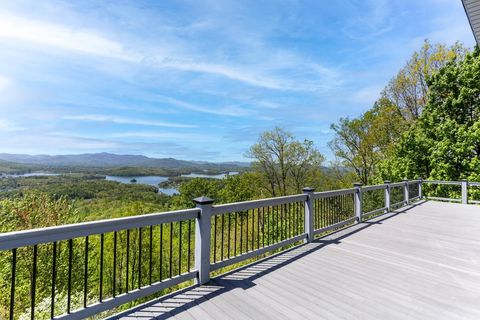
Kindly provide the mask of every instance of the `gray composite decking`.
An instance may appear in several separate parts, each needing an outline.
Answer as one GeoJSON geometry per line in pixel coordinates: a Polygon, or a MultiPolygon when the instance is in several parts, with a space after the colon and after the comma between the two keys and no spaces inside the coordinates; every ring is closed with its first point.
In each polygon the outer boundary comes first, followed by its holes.
{"type": "Polygon", "coordinates": [[[207,285],[190,288],[152,302],[139,309],[120,315],[125,319],[222,319],[447,319],[480,319],[480,206],[427,201],[398,210],[280,254],[214,279],[207,285]]]}

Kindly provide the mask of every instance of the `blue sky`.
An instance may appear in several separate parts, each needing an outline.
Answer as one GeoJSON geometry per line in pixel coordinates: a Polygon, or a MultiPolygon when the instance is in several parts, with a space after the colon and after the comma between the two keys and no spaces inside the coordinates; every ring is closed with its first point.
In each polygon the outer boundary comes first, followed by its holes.
{"type": "Polygon", "coordinates": [[[384,86],[425,39],[450,44],[458,40],[473,47],[474,41],[460,0],[293,1],[240,1],[218,0],[188,1],[112,1],[0,0],[0,152],[40,154],[63,154],[93,152],[107,152],[210,161],[244,160],[244,153],[261,132],[280,125],[300,139],[309,138],[331,160],[332,156],[327,145],[332,136],[329,126],[341,117],[353,117],[370,108],[384,86]]]}

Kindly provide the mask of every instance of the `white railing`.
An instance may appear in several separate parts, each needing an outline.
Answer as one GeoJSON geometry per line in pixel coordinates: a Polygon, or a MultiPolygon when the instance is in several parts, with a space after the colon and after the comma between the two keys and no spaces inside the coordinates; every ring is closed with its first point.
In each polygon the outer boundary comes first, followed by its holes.
{"type": "Polygon", "coordinates": [[[306,187],[303,194],[227,204],[213,205],[214,200],[204,197],[194,199],[197,208],[145,215],[0,234],[0,252],[11,251],[11,293],[9,299],[10,320],[15,318],[15,311],[20,311],[15,299],[18,294],[30,294],[30,318],[36,317],[36,305],[39,300],[50,299],[50,318],[61,319],[79,319],[93,315],[193,279],[198,284],[209,282],[211,272],[294,244],[313,241],[315,236],[357,223],[422,197],[422,183],[437,183],[420,179],[363,187],[360,183],[349,189],[319,192],[306,187]],[[67,310],[59,310],[57,281],[61,277],[66,279],[67,310]],[[28,275],[30,279],[30,291],[16,287],[16,278],[28,275]],[[20,253],[23,260],[27,259],[29,263],[17,264],[20,253]],[[80,307],[73,297],[83,295],[80,307]],[[107,242],[113,252],[103,252],[107,242]],[[94,286],[99,288],[93,297],[90,290],[94,286]],[[43,286],[39,297],[37,287],[41,282],[43,286]],[[46,274],[51,278],[43,280],[38,277],[46,274]],[[38,267],[50,269],[39,273],[38,267]],[[107,265],[111,267],[107,274],[104,269],[107,265]],[[45,295],[46,290],[50,292],[50,296],[45,295]]]}

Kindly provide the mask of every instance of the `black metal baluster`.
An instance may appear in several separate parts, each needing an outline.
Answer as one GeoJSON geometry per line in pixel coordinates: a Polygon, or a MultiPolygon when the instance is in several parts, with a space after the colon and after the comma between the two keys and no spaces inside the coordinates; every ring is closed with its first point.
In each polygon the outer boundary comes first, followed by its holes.
{"type": "Polygon", "coordinates": [[[237,246],[237,221],[238,213],[234,213],[235,217],[235,226],[234,243],[234,256],[236,256],[237,246]]]}
{"type": "Polygon", "coordinates": [[[328,204],[329,210],[328,208],[329,216],[328,214],[329,220],[329,225],[333,224],[332,223],[332,198],[329,198],[328,200],[328,204]]]}
{"type": "Polygon", "coordinates": [[[139,249],[138,264],[138,287],[140,290],[141,286],[142,268],[142,228],[140,227],[138,231],[139,237],[138,236],[139,241],[138,245],[139,249]]]}
{"type": "Polygon", "coordinates": [[[252,252],[254,249],[255,240],[254,242],[255,229],[255,209],[252,209],[252,227],[251,248],[252,252]]]}
{"type": "Polygon", "coordinates": [[[116,273],[117,255],[117,233],[115,230],[114,235],[114,239],[113,258],[113,269],[112,288],[112,296],[115,297],[116,295],[116,273]]]}
{"type": "Polygon", "coordinates": [[[34,245],[33,250],[33,259],[32,268],[31,289],[31,319],[33,320],[35,316],[35,307],[36,287],[37,267],[37,253],[38,249],[37,245],[34,245]]]}
{"type": "Polygon", "coordinates": [[[337,198],[336,196],[332,198],[332,202],[331,221],[332,226],[335,223],[336,219],[336,204],[337,198]]]}
{"type": "Polygon", "coordinates": [[[162,269],[163,263],[163,224],[161,224],[160,227],[160,262],[160,281],[164,280],[163,279],[163,267],[162,269]]]}
{"type": "Polygon", "coordinates": [[[227,248],[227,257],[230,258],[230,253],[231,235],[231,213],[228,213],[228,231],[227,248]]]}
{"type": "Polygon", "coordinates": [[[336,196],[332,198],[332,209],[331,224],[333,225],[336,221],[337,204],[338,197],[336,196]]]}
{"type": "Polygon", "coordinates": [[[290,201],[287,206],[288,225],[288,237],[291,238],[292,236],[292,204],[290,201]]]}
{"type": "Polygon", "coordinates": [[[182,264],[181,266],[182,258],[182,222],[184,221],[180,221],[179,224],[179,257],[178,266],[179,264],[178,271],[179,276],[182,272],[181,271],[182,264]]]}
{"type": "Polygon", "coordinates": [[[267,216],[268,225],[267,223],[267,245],[270,245],[271,242],[272,228],[273,221],[272,220],[271,208],[269,205],[268,209],[267,216]]]}
{"type": "Polygon", "coordinates": [[[272,222],[271,229],[271,244],[274,244],[277,238],[276,231],[277,233],[277,226],[276,211],[276,207],[274,206],[271,207],[272,211],[271,216],[272,222]]]}
{"type": "Polygon", "coordinates": [[[296,223],[296,235],[299,235],[300,233],[300,221],[299,208],[299,204],[297,201],[295,204],[295,209],[296,223]]]}
{"type": "Polygon", "coordinates": [[[330,199],[332,198],[327,198],[325,199],[326,211],[326,215],[325,213],[326,221],[326,226],[330,225],[330,199]]]}
{"type": "Polygon", "coordinates": [[[281,242],[279,241],[282,240],[283,231],[282,228],[283,219],[282,218],[282,212],[283,214],[282,206],[277,206],[277,232],[277,242],[281,242]]]}
{"type": "Polygon", "coordinates": [[[221,219],[221,223],[222,227],[221,228],[222,232],[221,237],[221,261],[225,260],[224,259],[224,218],[225,214],[222,214],[221,219]]]}
{"type": "Polygon", "coordinates": [[[284,221],[283,216],[283,206],[281,205],[278,206],[279,220],[279,239],[276,241],[279,242],[283,239],[283,225],[284,221]]]}
{"type": "Polygon", "coordinates": [[[281,240],[282,236],[282,222],[283,224],[282,217],[282,213],[281,209],[277,204],[277,238],[276,242],[278,242],[281,240]]]}
{"type": "MultiPolygon", "coordinates": [[[[260,208],[257,208],[257,249],[261,248],[260,247],[260,208]]],[[[262,208],[263,210],[263,207],[262,208]]]]}
{"type": "Polygon", "coordinates": [[[15,249],[12,249],[12,259],[11,280],[11,285],[10,302],[9,319],[12,320],[14,319],[14,313],[15,293],[16,274],[17,254],[17,248],[13,248],[15,249]]]}
{"type": "Polygon", "coordinates": [[[71,309],[71,290],[72,270],[72,266],[73,246],[73,240],[69,238],[68,243],[68,248],[69,252],[68,259],[68,274],[67,293],[67,313],[70,313],[71,309]]]}
{"type": "Polygon", "coordinates": [[[265,207],[262,207],[262,247],[265,247],[265,207]]]}
{"type": "Polygon", "coordinates": [[[337,198],[336,196],[336,204],[335,219],[335,223],[339,222],[340,206],[341,208],[340,201],[341,199],[339,195],[337,198]]]}
{"type": "Polygon", "coordinates": [[[327,226],[328,226],[328,210],[327,212],[328,208],[328,198],[324,198],[324,227],[327,226]]]}
{"type": "Polygon", "coordinates": [[[53,247],[52,252],[53,250],[52,267],[52,282],[51,289],[52,287],[51,294],[51,299],[50,316],[53,320],[55,312],[55,297],[56,277],[57,270],[56,270],[57,250],[57,243],[55,240],[53,243],[53,247]]]}
{"type": "Polygon", "coordinates": [[[242,214],[241,216],[240,227],[240,254],[244,251],[242,251],[243,249],[243,222],[244,218],[242,214]]]}
{"type": "Polygon", "coordinates": [[[324,198],[324,227],[327,226],[328,226],[328,198],[324,198]]]}
{"type": "Polygon", "coordinates": [[[129,289],[129,261],[130,243],[130,229],[127,230],[126,249],[126,293],[128,293],[129,289]]]}
{"type": "Polygon", "coordinates": [[[104,253],[104,234],[101,234],[101,238],[100,255],[100,266],[99,275],[100,279],[99,292],[99,301],[102,302],[103,297],[103,271],[104,253]]]}
{"type": "Polygon", "coordinates": [[[169,278],[172,278],[172,267],[173,249],[173,222],[171,222],[170,225],[170,248],[169,265],[169,278]]]}
{"type": "Polygon", "coordinates": [[[296,236],[298,233],[298,219],[297,202],[293,202],[295,203],[292,203],[292,207],[293,221],[293,236],[296,236]]]}
{"type": "Polygon", "coordinates": [[[316,229],[318,229],[322,227],[321,214],[321,207],[322,203],[321,199],[316,199],[315,207],[316,219],[316,229]]]}
{"type": "Polygon", "coordinates": [[[289,203],[286,205],[287,209],[288,225],[288,237],[291,238],[292,236],[292,205],[293,204],[289,203]]]}
{"type": "Polygon", "coordinates": [[[248,230],[249,224],[249,211],[251,210],[247,210],[246,215],[247,215],[246,224],[246,229],[245,238],[246,248],[245,252],[248,252],[248,248],[249,248],[248,244],[249,240],[249,234],[248,230]]]}
{"type": "Polygon", "coordinates": [[[151,286],[152,282],[152,262],[153,240],[153,224],[149,229],[149,283],[151,286]]]}
{"type": "Polygon", "coordinates": [[[289,223],[288,208],[287,204],[283,204],[282,207],[283,207],[284,223],[284,235],[282,239],[283,240],[288,238],[289,236],[289,223]]]}
{"type": "Polygon", "coordinates": [[[216,256],[217,238],[217,215],[215,215],[214,220],[214,238],[213,256],[213,261],[215,264],[216,260],[216,256]]]}
{"type": "Polygon", "coordinates": [[[191,268],[191,221],[193,220],[188,220],[188,269],[187,271],[189,272],[191,268]]]}
{"type": "Polygon", "coordinates": [[[88,260],[89,242],[89,238],[87,235],[85,238],[85,248],[84,267],[84,277],[83,303],[83,307],[86,308],[87,304],[87,300],[88,280],[88,260]]]}

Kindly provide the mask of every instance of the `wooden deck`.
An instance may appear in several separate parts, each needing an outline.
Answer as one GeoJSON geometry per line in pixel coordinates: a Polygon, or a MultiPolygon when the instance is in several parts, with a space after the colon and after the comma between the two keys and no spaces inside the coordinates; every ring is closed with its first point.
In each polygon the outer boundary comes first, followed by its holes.
{"type": "Polygon", "coordinates": [[[480,319],[480,206],[445,203],[429,201],[408,207],[341,231],[313,243],[301,246],[212,280],[209,285],[187,289],[120,316],[125,319],[235,319],[445,319],[480,319]]]}

